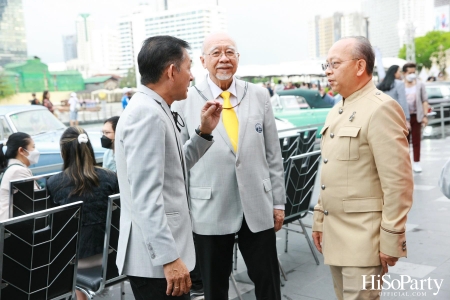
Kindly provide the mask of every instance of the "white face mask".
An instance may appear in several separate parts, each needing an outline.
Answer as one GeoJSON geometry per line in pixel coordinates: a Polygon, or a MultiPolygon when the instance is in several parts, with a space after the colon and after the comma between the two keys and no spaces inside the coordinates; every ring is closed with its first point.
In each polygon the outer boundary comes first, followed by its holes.
{"type": "Polygon", "coordinates": [[[413,74],[409,74],[406,76],[406,80],[409,82],[411,82],[415,80],[416,78],[416,74],[412,73],[413,74]]]}
{"type": "Polygon", "coordinates": [[[36,149],[32,151],[29,151],[25,149],[24,150],[29,153],[29,155],[25,157],[29,160],[30,165],[33,165],[38,163],[40,155],[40,152],[36,149]]]}

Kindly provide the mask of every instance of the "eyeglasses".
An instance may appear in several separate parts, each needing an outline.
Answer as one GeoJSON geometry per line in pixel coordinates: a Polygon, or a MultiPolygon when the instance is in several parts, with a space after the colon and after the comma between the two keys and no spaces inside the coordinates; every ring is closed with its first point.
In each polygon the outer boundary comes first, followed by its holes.
{"type": "Polygon", "coordinates": [[[224,54],[226,57],[231,58],[235,58],[240,54],[235,51],[230,49],[229,49],[224,52],[224,51],[215,50],[212,52],[208,54],[204,53],[204,55],[208,55],[215,58],[219,58],[220,57],[224,54]]]}
{"type": "Polygon", "coordinates": [[[353,58],[353,59],[337,62],[330,62],[332,63],[327,62],[323,64],[322,63],[322,67],[323,71],[326,71],[329,67],[331,71],[331,69],[335,69],[339,68],[339,67],[342,63],[354,60],[359,60],[359,58],[353,58]]]}

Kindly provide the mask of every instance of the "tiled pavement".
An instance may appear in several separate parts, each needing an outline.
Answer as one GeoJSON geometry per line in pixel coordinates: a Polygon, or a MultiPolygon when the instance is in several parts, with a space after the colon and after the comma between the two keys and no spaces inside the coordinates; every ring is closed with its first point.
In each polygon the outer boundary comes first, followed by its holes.
{"type": "MultiPolygon", "coordinates": [[[[401,278],[401,274],[411,276],[411,280],[437,279],[439,283],[443,280],[438,295],[432,295],[438,291],[432,280],[430,290],[426,282],[423,290],[410,290],[411,283],[404,284],[405,290],[385,290],[386,294],[396,292],[396,295],[384,295],[381,299],[391,300],[396,299],[426,299],[445,300],[450,299],[450,201],[441,194],[438,187],[438,181],[441,169],[447,159],[450,159],[450,138],[442,139],[423,140],[422,147],[422,164],[423,172],[414,176],[415,187],[414,192],[414,205],[408,216],[407,231],[408,258],[402,258],[395,267],[390,267],[391,282],[401,278]]],[[[282,288],[283,299],[291,300],[321,299],[326,300],[335,299],[329,268],[323,264],[323,259],[319,253],[320,265],[316,265],[305,239],[302,235],[289,232],[289,251],[284,253],[285,233],[283,229],[277,235],[277,245],[280,259],[284,269],[288,274],[288,280],[282,288]]],[[[246,273],[245,264],[240,256],[237,269],[234,273],[244,300],[256,299],[254,295],[253,286],[246,273]]],[[[103,299],[118,299],[118,290],[115,288],[104,295],[103,299]]],[[[125,289],[127,300],[134,299],[128,284],[125,289]]],[[[236,294],[230,284],[230,299],[237,299],[236,294]]],[[[311,224],[311,216],[305,218],[304,223],[311,224]]]]}

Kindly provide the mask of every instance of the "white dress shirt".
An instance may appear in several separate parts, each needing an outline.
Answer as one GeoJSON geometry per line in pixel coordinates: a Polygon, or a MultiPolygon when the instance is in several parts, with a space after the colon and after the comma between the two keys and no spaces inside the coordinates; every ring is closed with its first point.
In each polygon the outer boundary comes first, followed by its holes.
{"type": "MultiPolygon", "coordinates": [[[[237,104],[239,103],[237,98],[235,77],[233,75],[233,80],[230,86],[227,90],[230,94],[230,102],[237,116],[237,117],[239,121],[239,107],[237,104]]],[[[219,87],[211,80],[209,76],[207,76],[207,81],[214,99],[217,100],[223,104],[223,99],[220,95],[224,91],[219,87]]],[[[283,210],[285,210],[285,205],[274,205],[274,209],[283,210]]]]}

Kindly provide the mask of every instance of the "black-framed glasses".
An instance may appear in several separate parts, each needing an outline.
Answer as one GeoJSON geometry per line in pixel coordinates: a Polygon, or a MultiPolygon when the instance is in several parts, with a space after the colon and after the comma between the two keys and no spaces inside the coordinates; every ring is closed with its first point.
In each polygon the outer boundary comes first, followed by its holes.
{"type": "Polygon", "coordinates": [[[227,51],[214,50],[213,52],[206,54],[205,52],[204,55],[208,55],[215,58],[219,58],[220,57],[224,54],[226,57],[231,58],[235,58],[240,54],[234,50],[230,49],[225,50],[227,51]]]}
{"type": "Polygon", "coordinates": [[[323,72],[324,71],[326,71],[329,67],[331,71],[331,69],[335,69],[339,68],[339,67],[342,63],[355,60],[359,60],[359,58],[354,58],[352,59],[343,61],[331,62],[327,62],[323,64],[321,64],[323,72]]]}
{"type": "Polygon", "coordinates": [[[171,111],[173,118],[175,122],[175,124],[179,132],[181,132],[181,127],[185,127],[185,124],[183,120],[179,114],[177,112],[171,111]]]}

